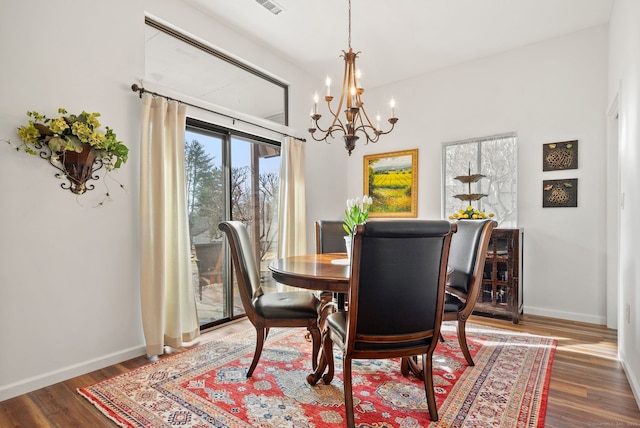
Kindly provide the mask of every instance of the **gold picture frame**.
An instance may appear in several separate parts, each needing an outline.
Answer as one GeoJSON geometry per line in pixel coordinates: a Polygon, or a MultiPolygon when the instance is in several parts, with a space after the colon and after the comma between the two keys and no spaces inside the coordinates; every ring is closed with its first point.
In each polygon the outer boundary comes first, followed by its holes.
{"type": "Polygon", "coordinates": [[[369,212],[369,217],[417,218],[418,149],[407,150],[364,156],[363,174],[364,184],[364,194],[368,195],[374,200],[369,212]]]}

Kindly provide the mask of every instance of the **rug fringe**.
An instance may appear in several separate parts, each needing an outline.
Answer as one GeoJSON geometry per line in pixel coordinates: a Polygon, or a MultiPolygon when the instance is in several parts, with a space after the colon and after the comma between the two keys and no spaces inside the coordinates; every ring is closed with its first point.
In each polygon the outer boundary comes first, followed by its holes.
{"type": "Polygon", "coordinates": [[[102,405],[94,396],[89,394],[85,392],[85,388],[77,388],[76,391],[82,396],[86,399],[92,404],[104,415],[119,426],[123,428],[128,428],[131,427],[120,419],[114,412],[107,408],[102,405]]]}

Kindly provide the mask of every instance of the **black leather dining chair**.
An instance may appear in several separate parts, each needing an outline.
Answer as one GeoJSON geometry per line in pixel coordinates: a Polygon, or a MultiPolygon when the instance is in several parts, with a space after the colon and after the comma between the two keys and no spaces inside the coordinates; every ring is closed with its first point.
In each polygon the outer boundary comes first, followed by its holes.
{"type": "Polygon", "coordinates": [[[217,227],[226,234],[229,245],[239,292],[245,312],[256,330],[256,346],[253,359],[246,376],[251,377],[257,365],[270,328],[279,327],[306,327],[312,339],[312,365],[315,369],[317,364],[321,338],[318,323],[320,301],[314,294],[308,291],[274,292],[263,292],[260,283],[260,276],[248,231],[245,225],[238,221],[223,221],[217,227]]]}
{"type": "MultiPolygon", "coordinates": [[[[461,351],[469,366],[474,366],[474,362],[469,349],[466,337],[466,322],[473,312],[477,300],[482,288],[482,282],[487,251],[493,229],[497,226],[497,222],[488,219],[484,220],[457,220],[457,231],[452,237],[449,255],[449,271],[446,290],[443,321],[456,321],[457,337],[461,351]]],[[[414,359],[403,359],[402,371],[406,374],[410,368],[416,374],[421,370],[414,359]]]]}
{"type": "Polygon", "coordinates": [[[444,309],[444,321],[457,321],[457,336],[461,350],[469,366],[473,366],[474,362],[471,356],[466,339],[466,322],[472,313],[482,287],[482,283],[487,250],[493,229],[497,226],[497,222],[489,219],[485,220],[457,220],[457,231],[452,238],[450,249],[449,264],[451,271],[447,284],[444,309]]]}
{"type": "MultiPolygon", "coordinates": [[[[348,235],[343,226],[343,220],[319,220],[315,222],[316,250],[316,254],[333,253],[342,253],[346,252],[346,246],[344,237],[348,235]]],[[[320,292],[318,295],[321,301],[326,304],[334,298],[339,307],[344,307],[345,302],[344,295],[341,295],[328,292],[320,292]]]]}
{"type": "Polygon", "coordinates": [[[354,409],[352,390],[352,359],[381,359],[422,355],[422,375],[431,421],[438,420],[432,372],[432,356],[437,344],[443,312],[448,257],[452,231],[456,226],[447,221],[431,220],[392,220],[381,222],[369,222],[357,226],[354,236],[348,311],[336,312],[327,316],[326,329],[323,333],[323,353],[329,369],[322,379],[328,384],[333,378],[333,354],[334,344],[343,354],[343,378],[347,424],[350,428],[355,426],[354,409]]]}
{"type": "Polygon", "coordinates": [[[339,220],[319,220],[315,222],[316,244],[316,253],[339,253],[346,252],[345,242],[344,238],[347,234],[343,226],[343,221],[339,220]]]}

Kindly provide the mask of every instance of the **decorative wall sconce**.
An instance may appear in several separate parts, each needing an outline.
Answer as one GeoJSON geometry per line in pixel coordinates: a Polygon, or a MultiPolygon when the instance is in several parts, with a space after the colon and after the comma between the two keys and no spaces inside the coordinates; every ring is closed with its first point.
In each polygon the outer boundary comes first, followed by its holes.
{"type": "Polygon", "coordinates": [[[107,173],[118,168],[127,161],[129,148],[118,140],[115,133],[108,126],[105,133],[100,131],[99,113],[88,113],[84,111],[80,115],[67,114],[66,109],[60,108],[57,112],[61,115],[56,118],[51,118],[34,111],[26,112],[30,119],[28,125],[18,128],[17,134],[24,143],[16,148],[46,160],[60,172],[56,174],[56,178],[66,178],[68,182],[63,182],[60,187],[67,189],[76,194],[82,194],[96,186],[86,183],[90,180],[98,180],[96,173],[104,166],[107,173]]]}

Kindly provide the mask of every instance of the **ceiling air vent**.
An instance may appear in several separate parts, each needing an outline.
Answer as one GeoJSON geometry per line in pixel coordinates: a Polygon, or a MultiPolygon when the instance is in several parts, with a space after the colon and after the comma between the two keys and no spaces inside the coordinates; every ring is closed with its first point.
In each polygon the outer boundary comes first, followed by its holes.
{"type": "Polygon", "coordinates": [[[258,3],[275,15],[276,15],[283,11],[284,9],[282,6],[278,5],[275,1],[271,0],[256,0],[257,4],[258,3]]]}

